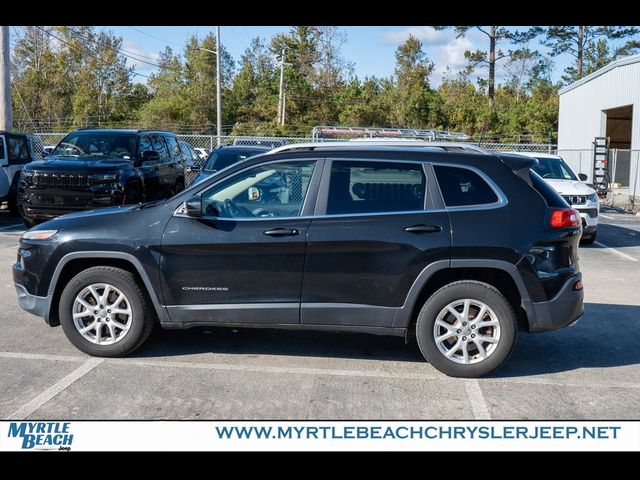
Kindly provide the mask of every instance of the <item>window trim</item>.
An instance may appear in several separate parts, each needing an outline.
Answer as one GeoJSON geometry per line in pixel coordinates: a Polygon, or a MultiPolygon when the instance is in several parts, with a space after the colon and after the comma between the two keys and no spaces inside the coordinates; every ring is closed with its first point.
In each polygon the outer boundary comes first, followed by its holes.
{"type": "MultiPolygon", "coordinates": [[[[301,207],[301,215],[285,217],[229,218],[206,216],[200,217],[200,219],[208,220],[240,222],[245,221],[268,221],[291,220],[304,220],[314,218],[314,212],[319,185],[324,171],[325,163],[325,158],[288,158],[256,164],[244,168],[225,176],[214,182],[198,190],[193,196],[202,196],[204,192],[235,175],[243,173],[250,169],[272,164],[281,163],[304,162],[313,162],[315,163],[306,194],[301,207]]],[[[193,218],[181,212],[184,206],[184,201],[174,211],[173,216],[189,218],[193,218]]]]}
{"type": "Polygon", "coordinates": [[[466,169],[475,173],[483,179],[495,193],[498,199],[497,201],[490,203],[477,204],[453,206],[447,206],[434,167],[433,171],[444,208],[447,211],[483,210],[498,208],[500,208],[508,204],[508,200],[500,188],[496,185],[494,181],[490,178],[482,171],[474,166],[455,163],[433,162],[429,162],[433,166],[439,166],[466,169]]]}

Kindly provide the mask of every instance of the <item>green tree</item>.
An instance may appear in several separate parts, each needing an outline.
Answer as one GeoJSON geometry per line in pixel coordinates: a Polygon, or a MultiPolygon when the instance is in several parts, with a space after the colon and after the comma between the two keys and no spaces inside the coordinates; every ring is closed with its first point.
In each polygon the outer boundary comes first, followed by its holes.
{"type": "Polygon", "coordinates": [[[396,64],[394,76],[394,86],[389,99],[389,120],[392,125],[410,128],[424,128],[432,120],[429,116],[429,103],[431,91],[429,84],[429,78],[433,71],[434,65],[427,57],[422,48],[422,43],[416,38],[410,35],[404,43],[398,47],[395,54],[396,64]]]}
{"type": "Polygon", "coordinates": [[[509,58],[519,50],[504,50],[499,47],[500,43],[508,42],[518,44],[525,44],[532,39],[541,33],[540,29],[536,27],[521,31],[514,31],[505,27],[497,26],[454,26],[452,27],[435,27],[436,29],[453,28],[458,38],[466,35],[470,29],[474,29],[480,32],[486,36],[488,41],[488,45],[486,50],[478,49],[474,51],[465,51],[465,57],[469,62],[469,70],[471,71],[479,67],[488,67],[487,88],[487,95],[490,106],[494,103],[495,89],[496,66],[498,61],[509,58]]]}
{"type": "Polygon", "coordinates": [[[629,40],[621,47],[614,49],[613,53],[609,55],[607,43],[612,40],[627,39],[635,35],[640,31],[637,27],[623,26],[552,26],[547,28],[543,44],[551,49],[551,56],[557,56],[563,54],[568,54],[574,57],[574,64],[566,69],[562,80],[569,82],[573,82],[587,75],[593,67],[602,62],[594,61],[593,56],[597,57],[606,50],[606,58],[610,60],[620,54],[631,54],[640,46],[636,40],[629,40]]]}

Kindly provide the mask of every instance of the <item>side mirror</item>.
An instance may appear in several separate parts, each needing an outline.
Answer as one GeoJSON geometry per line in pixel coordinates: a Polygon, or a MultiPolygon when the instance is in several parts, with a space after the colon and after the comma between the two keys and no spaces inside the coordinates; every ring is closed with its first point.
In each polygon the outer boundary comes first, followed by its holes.
{"type": "Polygon", "coordinates": [[[202,217],[202,202],[201,197],[196,195],[188,198],[185,202],[186,215],[190,217],[198,218],[202,217]]]}
{"type": "Polygon", "coordinates": [[[260,190],[253,186],[248,188],[248,200],[253,201],[255,201],[260,200],[261,194],[260,190]]]}
{"type": "Polygon", "coordinates": [[[187,173],[199,173],[200,171],[200,165],[195,163],[191,163],[187,165],[186,170],[187,173]]]}
{"type": "Polygon", "coordinates": [[[153,161],[159,161],[160,159],[160,154],[156,151],[151,150],[147,150],[142,153],[142,162],[153,161]]]}
{"type": "Polygon", "coordinates": [[[583,173],[579,173],[579,175],[578,176],[581,181],[587,181],[588,177],[587,175],[583,173]]]}

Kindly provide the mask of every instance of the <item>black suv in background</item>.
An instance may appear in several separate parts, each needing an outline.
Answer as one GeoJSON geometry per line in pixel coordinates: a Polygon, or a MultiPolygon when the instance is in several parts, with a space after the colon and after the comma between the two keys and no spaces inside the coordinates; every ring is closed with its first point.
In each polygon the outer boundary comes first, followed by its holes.
{"type": "Polygon", "coordinates": [[[384,147],[336,143],[283,147],[224,169],[166,201],[69,215],[41,225],[23,234],[13,272],[20,307],[44,318],[49,325],[61,324],[68,338],[79,349],[94,356],[123,356],[138,348],[147,338],[156,320],[166,329],[207,325],[348,331],[404,336],[415,334],[422,353],[432,365],[449,375],[467,377],[483,376],[501,365],[515,348],[517,331],[542,332],[570,325],[583,313],[583,291],[577,256],[581,230],[579,215],[530,168],[538,161],[524,156],[456,152],[437,147],[384,147]],[[276,177],[278,192],[269,192],[276,177]]]}
{"type": "Polygon", "coordinates": [[[26,224],[30,226],[66,213],[109,206],[138,203],[142,201],[167,198],[184,189],[184,157],[175,134],[163,131],[86,129],[73,132],[66,136],[43,161],[34,162],[23,168],[18,187],[18,206],[26,224]]]}

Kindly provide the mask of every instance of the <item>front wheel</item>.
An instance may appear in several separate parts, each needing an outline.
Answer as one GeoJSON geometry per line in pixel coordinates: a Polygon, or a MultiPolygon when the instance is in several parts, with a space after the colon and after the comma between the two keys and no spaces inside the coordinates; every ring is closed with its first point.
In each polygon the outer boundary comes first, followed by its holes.
{"type": "Polygon", "coordinates": [[[437,369],[449,376],[474,378],[486,375],[498,368],[505,362],[514,349],[517,335],[517,322],[515,313],[510,303],[495,287],[479,281],[465,280],[451,283],[436,291],[425,303],[419,314],[416,326],[416,334],[419,347],[424,357],[437,369]]]}
{"type": "Polygon", "coordinates": [[[62,292],[59,303],[59,318],[66,336],[78,349],[90,355],[105,357],[119,357],[128,355],[142,345],[151,332],[154,324],[154,317],[148,300],[133,274],[123,269],[105,266],[98,266],[84,270],[71,279],[62,292]]]}

